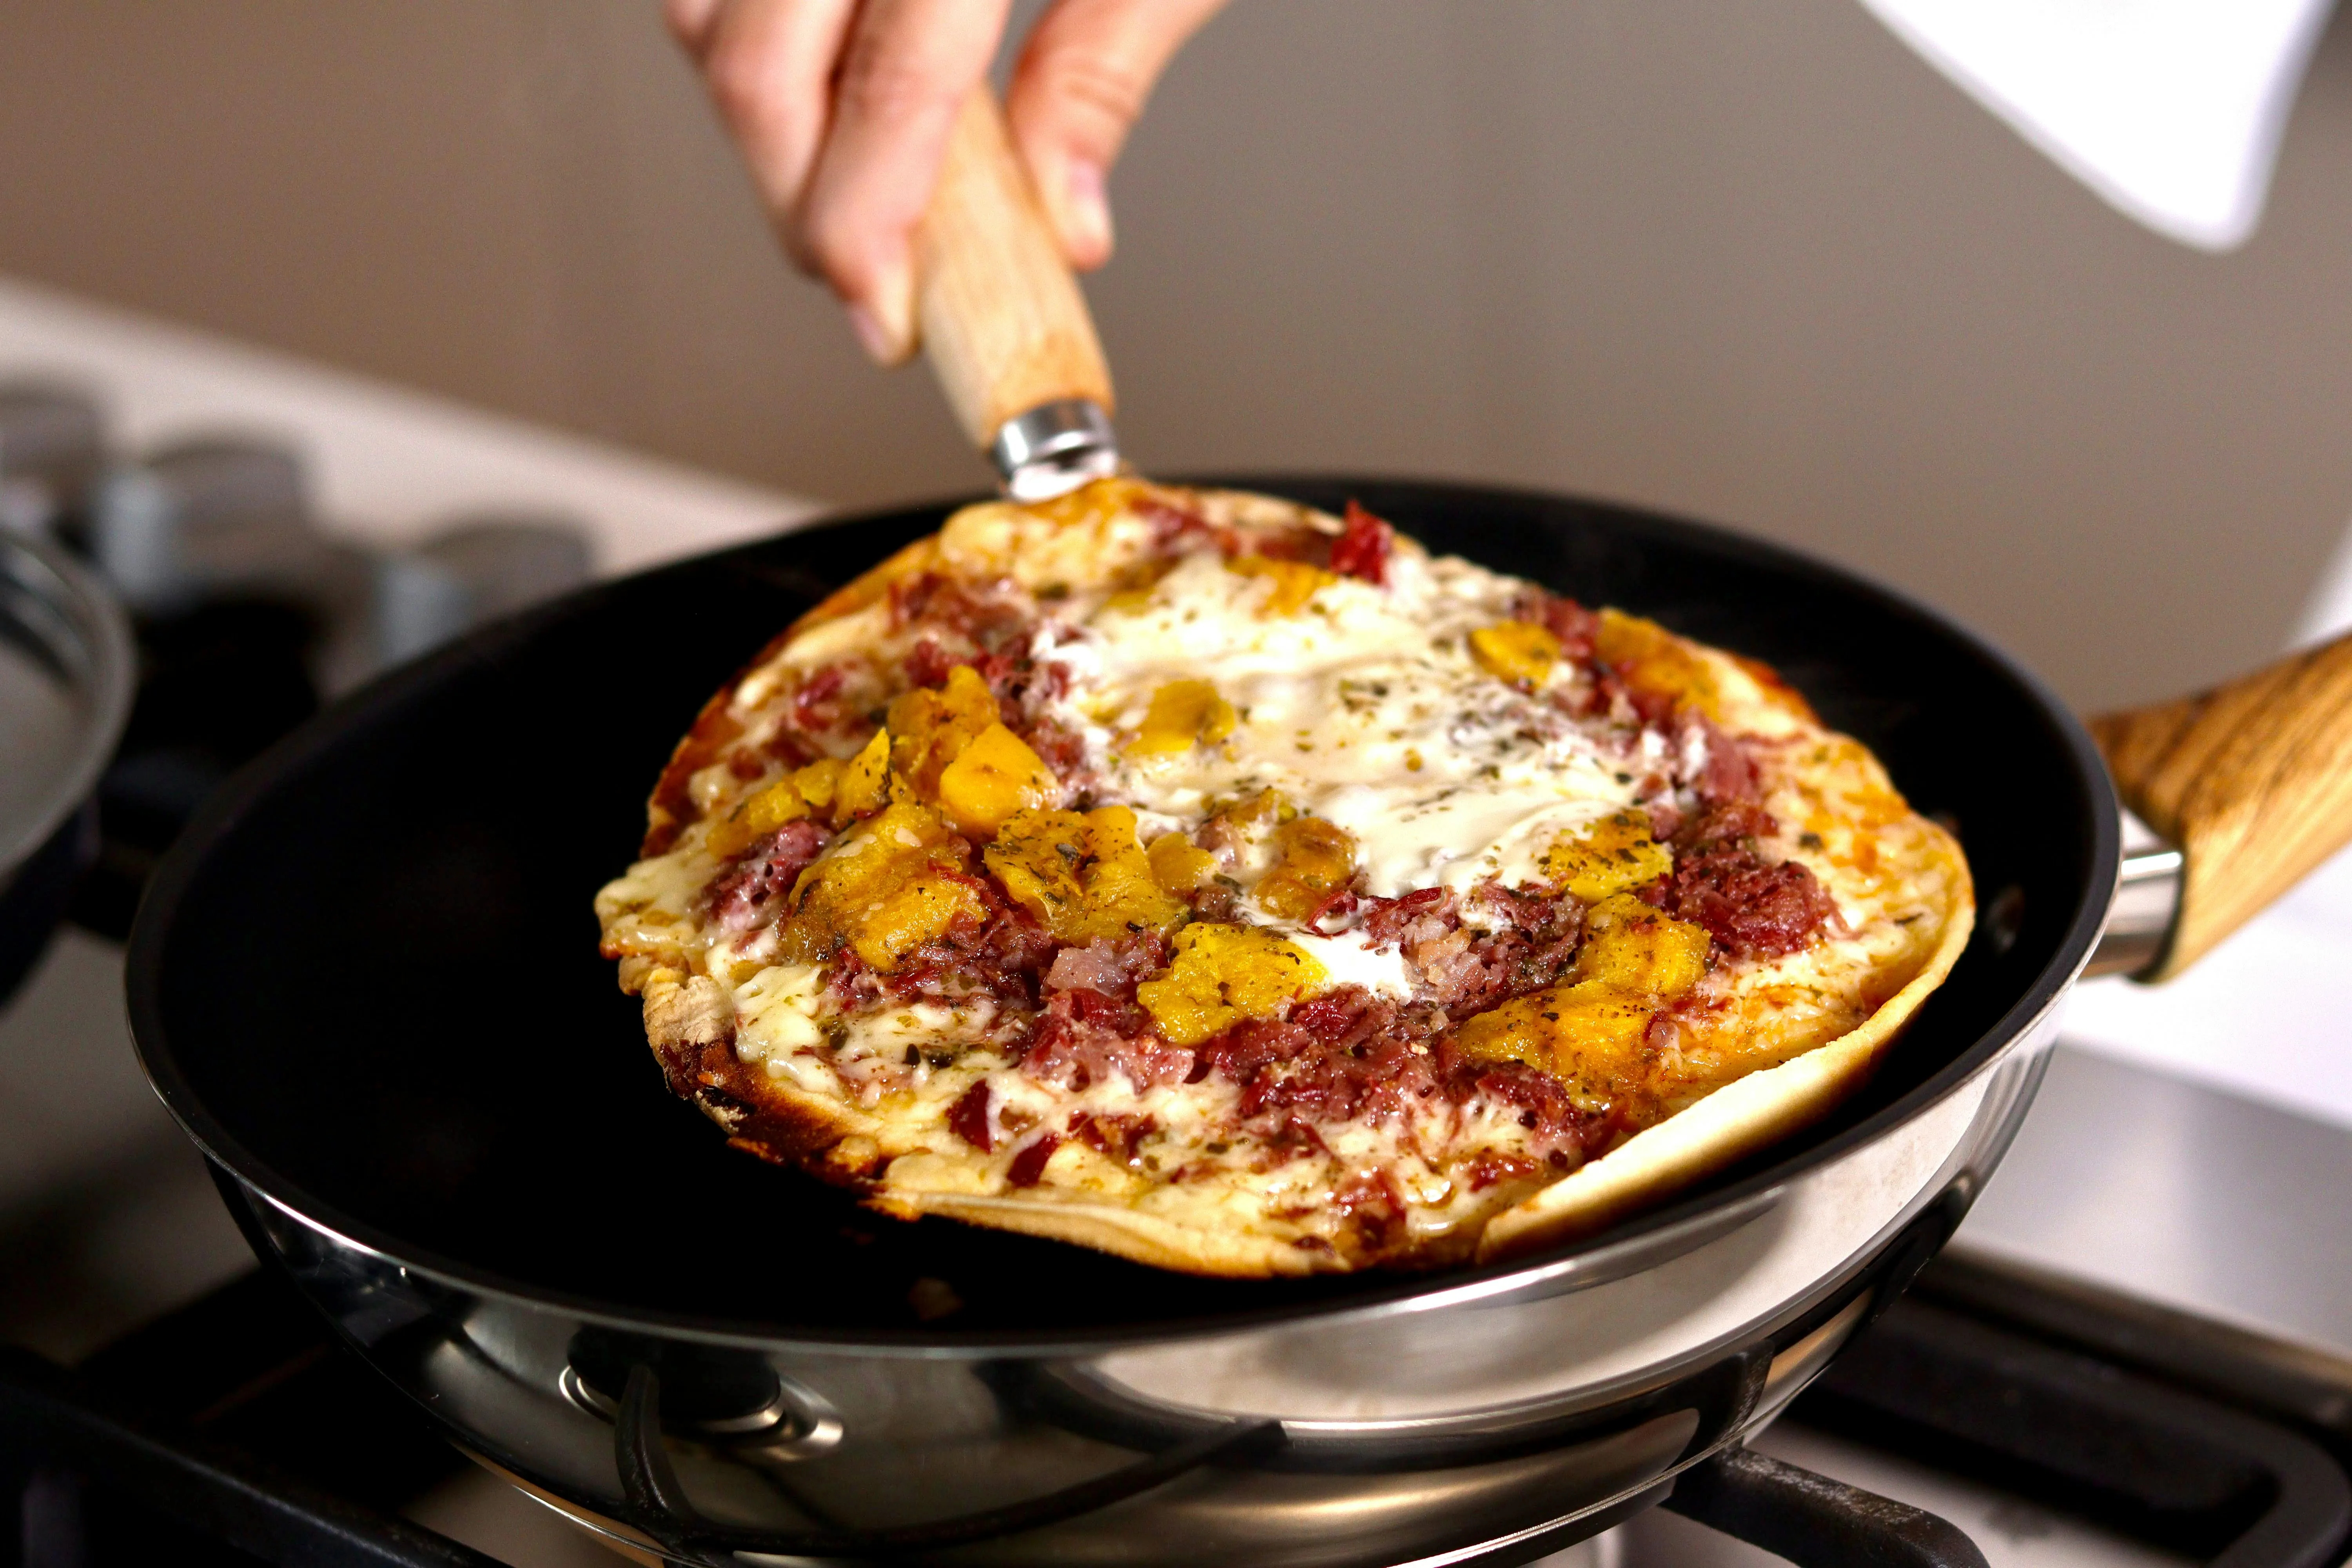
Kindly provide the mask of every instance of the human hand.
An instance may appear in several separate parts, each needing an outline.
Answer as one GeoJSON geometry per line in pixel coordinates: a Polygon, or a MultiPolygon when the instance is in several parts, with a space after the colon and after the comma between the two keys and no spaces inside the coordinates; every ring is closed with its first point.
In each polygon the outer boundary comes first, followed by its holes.
{"type": "MultiPolygon", "coordinates": [[[[829,284],[845,303],[861,342],[878,363],[898,363],[913,351],[916,331],[911,240],[934,187],[950,131],[967,95],[985,74],[1007,22],[1010,0],[664,0],[667,24],[697,64],[795,264],[829,284]]],[[[1055,0],[1032,29],[1015,68],[1005,107],[1013,137],[1065,253],[1075,267],[1092,269],[1108,258],[1114,239],[1105,188],[1108,173],[1160,70],[1180,46],[1224,0],[1055,0]]]]}

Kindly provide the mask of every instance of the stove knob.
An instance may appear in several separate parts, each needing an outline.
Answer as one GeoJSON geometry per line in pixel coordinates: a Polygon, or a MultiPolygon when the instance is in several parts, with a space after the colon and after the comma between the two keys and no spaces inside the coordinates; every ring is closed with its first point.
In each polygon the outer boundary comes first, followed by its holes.
{"type": "Polygon", "coordinates": [[[108,475],[99,492],[89,525],[90,553],[128,602],[140,610],[170,610],[212,594],[244,592],[303,597],[324,570],[330,546],[311,527],[306,479],[299,455],[281,446],[247,439],[213,439],[179,444],[108,475]]]}
{"type": "Polygon", "coordinates": [[[201,530],[251,526],[265,522],[293,530],[307,530],[310,513],[307,481],[299,454],[287,447],[268,441],[231,437],[192,440],[165,447],[150,456],[144,466],[170,489],[187,526],[201,530]]]}
{"type": "Polygon", "coordinates": [[[593,552],[585,529],[560,517],[485,517],[451,527],[412,550],[381,558],[374,581],[377,653],[386,665],[409,659],[484,622],[584,584],[593,577],[593,552]]]}
{"type": "Polygon", "coordinates": [[[83,507],[103,459],[103,420],[94,399],[66,386],[32,383],[0,384],[0,530],[35,534],[50,532],[59,520],[83,507]]]}

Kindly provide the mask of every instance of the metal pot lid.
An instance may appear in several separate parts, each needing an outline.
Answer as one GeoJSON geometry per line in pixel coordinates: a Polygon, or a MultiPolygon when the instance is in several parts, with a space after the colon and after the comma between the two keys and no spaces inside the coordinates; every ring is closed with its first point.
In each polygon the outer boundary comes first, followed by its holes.
{"type": "Polygon", "coordinates": [[[124,612],[93,575],[53,546],[25,536],[0,534],[0,883],[54,835],[93,792],[127,721],[134,689],[136,658],[124,612]]]}

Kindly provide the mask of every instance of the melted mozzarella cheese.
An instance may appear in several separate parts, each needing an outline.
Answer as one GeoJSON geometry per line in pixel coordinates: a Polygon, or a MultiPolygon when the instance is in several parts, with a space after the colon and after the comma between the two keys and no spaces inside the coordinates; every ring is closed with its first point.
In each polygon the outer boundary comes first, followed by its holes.
{"type": "Polygon", "coordinates": [[[814,1018],[823,987],[823,970],[814,964],[766,966],[734,992],[734,1004],[739,1022],[737,1042],[739,1057],[769,1059],[818,1045],[824,1037],[814,1018]]]}
{"type": "Polygon", "coordinates": [[[1402,952],[1393,944],[1375,947],[1360,931],[1323,938],[1307,932],[1292,932],[1286,939],[1325,968],[1330,987],[1355,984],[1372,994],[1402,999],[1411,994],[1411,984],[1402,952]]]}
{"type": "MultiPolygon", "coordinates": [[[[1133,803],[1154,831],[1190,828],[1218,805],[1269,787],[1354,836],[1368,892],[1385,898],[1439,884],[1461,892],[1491,877],[1513,885],[1534,878],[1542,853],[1557,838],[1632,803],[1638,769],[1566,720],[1540,690],[1523,693],[1477,665],[1467,634],[1508,616],[1518,584],[1465,563],[1399,549],[1385,588],[1345,577],[1324,584],[1297,614],[1265,615],[1274,583],[1232,572],[1213,552],[1186,557],[1138,605],[1113,602],[1094,611],[1081,635],[1063,633],[1052,654],[1071,670],[1070,721],[1087,742],[1115,798],[1133,803]],[[1124,757],[1118,742],[1140,725],[1158,688],[1178,679],[1208,679],[1236,711],[1236,728],[1226,742],[1173,756],[1124,757]]],[[[1564,663],[1553,679],[1573,679],[1564,663]]]]}

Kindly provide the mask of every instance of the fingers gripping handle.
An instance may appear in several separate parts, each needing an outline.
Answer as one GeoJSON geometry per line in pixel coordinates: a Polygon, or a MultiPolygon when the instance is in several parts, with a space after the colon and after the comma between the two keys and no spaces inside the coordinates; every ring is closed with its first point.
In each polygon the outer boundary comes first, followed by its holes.
{"type": "Polygon", "coordinates": [[[2352,635],[2194,696],[2095,719],[2090,724],[2126,806],[2185,852],[2180,903],[2166,950],[2144,979],[2158,981],[2178,973],[2352,839],[2352,635]]]}
{"type": "Polygon", "coordinates": [[[1015,152],[992,92],[984,83],[965,102],[950,141],[940,176],[917,239],[919,324],[929,360],[968,438],[996,458],[1012,484],[1018,466],[1036,464],[1047,447],[1066,458],[1078,443],[1074,430],[1116,462],[1107,423],[1114,404],[1107,365],[1086,304],[1015,152]]]}

